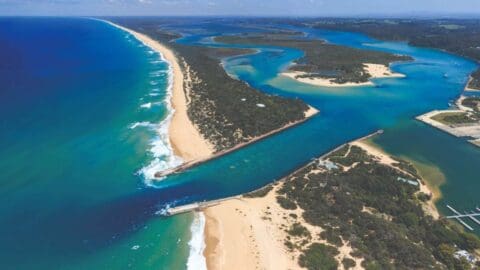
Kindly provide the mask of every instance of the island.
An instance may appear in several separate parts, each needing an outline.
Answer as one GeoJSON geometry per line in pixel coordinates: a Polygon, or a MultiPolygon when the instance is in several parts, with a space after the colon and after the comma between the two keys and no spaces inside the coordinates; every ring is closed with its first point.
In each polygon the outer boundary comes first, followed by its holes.
{"type": "Polygon", "coordinates": [[[276,33],[256,34],[247,34],[231,36],[222,36],[214,38],[218,42],[233,44],[254,44],[260,46],[271,46],[291,48],[300,50],[304,52],[304,56],[297,60],[284,71],[282,75],[304,83],[320,86],[332,87],[341,86],[345,87],[352,86],[373,85],[371,79],[393,77],[406,77],[403,74],[392,72],[389,67],[393,62],[414,60],[410,57],[383,52],[364,50],[343,46],[330,44],[322,40],[318,40],[304,39],[302,35],[295,35],[291,33],[276,33]]]}

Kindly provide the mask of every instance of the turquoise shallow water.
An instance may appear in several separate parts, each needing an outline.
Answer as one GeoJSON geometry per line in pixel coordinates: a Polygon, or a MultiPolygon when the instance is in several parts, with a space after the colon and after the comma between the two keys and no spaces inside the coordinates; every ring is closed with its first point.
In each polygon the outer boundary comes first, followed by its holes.
{"type": "MultiPolygon", "coordinates": [[[[257,54],[226,59],[224,64],[229,73],[268,93],[300,98],[322,111],[308,122],[179,175],[175,175],[155,184],[156,188],[149,187],[140,170],[154,161],[154,154],[159,155],[157,165],[170,161],[161,153],[167,153],[160,140],[151,123],[159,123],[167,117],[167,105],[164,101],[168,82],[167,66],[158,56],[121,31],[101,22],[83,19],[2,18],[0,22],[0,53],[4,61],[0,61],[0,127],[0,191],[1,267],[9,269],[184,269],[189,251],[191,215],[162,218],[156,213],[168,205],[222,197],[248,191],[280,178],[303,164],[342,143],[367,134],[381,128],[387,131],[374,141],[390,152],[438,166],[448,179],[442,190],[444,197],[439,203],[440,209],[447,202],[462,208],[469,208],[479,203],[475,192],[480,185],[475,175],[476,165],[480,164],[480,150],[463,141],[412,120],[415,115],[436,108],[444,108],[461,93],[468,75],[476,66],[470,61],[434,50],[414,48],[400,43],[379,42],[362,35],[304,29],[311,38],[324,38],[333,43],[411,55],[415,62],[394,64],[393,70],[406,74],[408,78],[376,80],[377,87],[336,88],[332,89],[314,87],[276,76],[279,71],[303,53],[298,50],[262,46],[257,54]]],[[[177,42],[200,45],[214,45],[208,37],[220,34],[260,30],[253,25],[235,26],[229,20],[202,22],[195,20],[183,20],[166,26],[189,34],[177,42]]]]}

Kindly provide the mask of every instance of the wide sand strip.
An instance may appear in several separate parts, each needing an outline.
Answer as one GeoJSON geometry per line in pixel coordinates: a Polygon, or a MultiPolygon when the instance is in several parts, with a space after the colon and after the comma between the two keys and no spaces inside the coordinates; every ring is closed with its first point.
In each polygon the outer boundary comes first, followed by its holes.
{"type": "Polygon", "coordinates": [[[187,113],[187,100],[184,89],[184,75],[180,66],[177,58],[172,50],[160,43],[145,35],[119,25],[106,21],[110,24],[129,33],[144,44],[153,50],[161,54],[171,67],[173,74],[173,81],[171,102],[174,112],[169,128],[169,138],[175,154],[180,157],[186,162],[194,160],[208,158],[213,152],[213,146],[202,136],[198,130],[190,120],[187,113]]]}
{"type": "Polygon", "coordinates": [[[205,232],[206,248],[204,253],[207,261],[208,270],[239,269],[270,269],[274,270],[291,269],[301,269],[292,253],[288,252],[284,243],[287,233],[278,226],[285,223],[281,208],[276,201],[275,192],[271,192],[264,198],[245,198],[228,200],[204,210],[206,221],[205,232]],[[265,214],[269,212],[273,215],[265,214]]]}
{"type": "MultiPolygon", "coordinates": [[[[308,75],[308,73],[297,71],[287,71],[280,74],[282,75],[296,80],[303,83],[319,86],[328,87],[344,87],[361,86],[374,85],[373,81],[361,82],[357,82],[337,83],[333,81],[333,79],[326,78],[312,77],[296,77],[301,76],[308,75]]],[[[369,79],[386,78],[401,78],[406,76],[400,73],[395,73],[387,66],[380,64],[364,63],[365,71],[370,74],[371,78],[369,79]]]]}

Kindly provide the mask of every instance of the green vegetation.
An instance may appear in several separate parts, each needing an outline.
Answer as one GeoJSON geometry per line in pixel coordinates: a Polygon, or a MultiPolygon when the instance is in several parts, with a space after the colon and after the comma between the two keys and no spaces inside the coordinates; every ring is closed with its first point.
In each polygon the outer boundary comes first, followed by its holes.
{"type": "Polygon", "coordinates": [[[296,237],[310,237],[310,233],[309,232],[304,226],[299,223],[293,223],[287,232],[290,235],[296,237]]]}
{"type": "Polygon", "coordinates": [[[294,201],[291,200],[283,196],[278,196],[276,197],[277,201],[282,208],[289,210],[294,210],[298,207],[297,206],[294,201]]]}
{"type": "MultiPolygon", "coordinates": [[[[317,28],[337,30],[361,32],[377,38],[385,40],[406,41],[410,44],[416,46],[428,47],[441,49],[462,56],[470,58],[480,63],[480,20],[474,19],[452,19],[430,20],[390,19],[388,21],[380,19],[325,19],[319,20],[313,19],[303,23],[313,24],[317,28]]],[[[472,80],[469,84],[470,88],[480,89],[480,68],[476,72],[472,73],[472,80]]]]}
{"type": "Polygon", "coordinates": [[[480,97],[467,97],[462,101],[462,105],[466,106],[467,107],[471,108],[476,112],[480,112],[480,97]]]}
{"type": "Polygon", "coordinates": [[[394,159],[398,162],[391,164],[395,167],[399,168],[399,169],[409,173],[413,176],[418,179],[422,179],[421,178],[416,169],[411,163],[401,159],[394,159]]]}
{"type": "Polygon", "coordinates": [[[338,268],[338,264],[334,257],[339,253],[335,248],[322,244],[318,243],[312,243],[304,253],[300,256],[299,261],[300,266],[304,267],[310,270],[335,270],[338,268]]]}
{"type": "Polygon", "coordinates": [[[215,147],[217,151],[228,149],[238,144],[250,141],[252,138],[263,135],[271,131],[281,128],[290,123],[304,119],[308,106],[302,101],[298,99],[289,99],[263,93],[251,87],[243,82],[230,77],[220,64],[219,58],[234,55],[251,52],[251,50],[235,49],[219,49],[184,45],[170,41],[180,35],[174,33],[162,31],[159,26],[167,19],[157,18],[117,18],[113,21],[147,35],[167,45],[175,51],[185,72],[190,70],[191,82],[186,80],[185,84],[190,86],[188,113],[189,117],[202,133],[215,147]]]}
{"type": "Polygon", "coordinates": [[[341,164],[341,165],[346,166],[350,166],[357,162],[365,162],[371,159],[371,156],[367,154],[364,150],[357,146],[350,146],[348,145],[344,147],[348,150],[349,148],[348,156],[343,156],[347,154],[346,153],[342,156],[338,156],[335,152],[333,156],[329,156],[330,161],[341,164]]]}
{"type": "MultiPolygon", "coordinates": [[[[363,258],[362,266],[368,269],[470,269],[467,263],[454,257],[453,253],[462,248],[472,253],[480,247],[480,240],[474,235],[465,232],[456,224],[444,219],[436,220],[425,214],[422,204],[429,196],[419,192],[419,187],[398,181],[398,177],[413,178],[394,168],[380,163],[362,149],[353,147],[349,152],[342,149],[328,156],[330,160],[334,159],[340,164],[359,163],[347,170],[335,169],[312,173],[319,165],[312,163],[289,176],[278,191],[278,197],[284,197],[303,210],[303,219],[310,224],[324,229],[320,237],[328,241],[328,245],[314,243],[307,248],[296,248],[303,253],[299,259],[300,265],[310,269],[337,269],[337,263],[333,257],[337,254],[335,247],[343,244],[342,240],[348,243],[353,249],[352,256],[363,258]]],[[[407,170],[414,175],[418,175],[414,167],[405,161],[398,160],[397,166],[407,170]]],[[[347,260],[341,263],[352,267],[353,261],[347,260]]]]}
{"type": "Polygon", "coordinates": [[[344,258],[342,261],[342,263],[344,267],[344,269],[348,269],[352,268],[356,266],[356,262],[352,259],[348,258],[344,258]]]}
{"type": "Polygon", "coordinates": [[[256,190],[255,191],[244,194],[243,196],[249,198],[256,198],[265,197],[273,188],[273,186],[272,185],[268,185],[260,189],[256,190]]]}
{"type": "Polygon", "coordinates": [[[411,60],[412,58],[405,56],[400,56],[383,52],[376,51],[362,50],[348,47],[329,44],[319,40],[310,40],[299,38],[293,35],[282,35],[278,34],[274,35],[263,34],[261,35],[221,36],[216,38],[217,42],[233,44],[250,44],[276,46],[293,48],[301,50],[305,52],[305,56],[296,61],[295,65],[291,66],[289,70],[307,73],[304,75],[299,75],[299,77],[316,77],[332,79],[335,83],[360,82],[366,82],[371,77],[369,73],[364,70],[364,63],[380,64],[388,66],[391,62],[411,60]]]}
{"type": "Polygon", "coordinates": [[[434,120],[442,123],[448,125],[453,125],[466,124],[478,122],[480,119],[478,115],[465,112],[444,112],[435,115],[431,118],[434,120]]]}
{"type": "MultiPolygon", "coordinates": [[[[480,69],[477,70],[471,74],[472,79],[469,84],[468,86],[473,89],[477,89],[480,90],[480,69]]],[[[480,60],[476,59],[479,61],[480,61],[480,60]]]]}

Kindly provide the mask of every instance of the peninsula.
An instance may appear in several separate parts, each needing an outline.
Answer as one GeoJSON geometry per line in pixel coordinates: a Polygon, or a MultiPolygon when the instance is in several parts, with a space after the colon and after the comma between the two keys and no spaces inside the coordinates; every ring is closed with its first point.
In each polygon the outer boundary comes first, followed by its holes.
{"type": "Polygon", "coordinates": [[[130,33],[146,45],[161,54],[172,68],[173,76],[173,82],[171,102],[174,112],[169,129],[170,142],[176,154],[183,159],[184,164],[165,172],[158,172],[155,176],[160,177],[198,164],[235,150],[302,122],[319,112],[299,99],[289,99],[264,93],[255,89],[244,83],[229,76],[220,64],[221,58],[226,56],[245,53],[245,49],[231,50],[188,46],[171,41],[181,36],[175,33],[158,30],[155,22],[122,18],[118,18],[111,24],[130,33]]]}
{"type": "Polygon", "coordinates": [[[310,163],[277,182],[238,198],[227,200],[204,210],[206,218],[206,254],[208,269],[230,269],[241,263],[247,269],[316,269],[319,264],[325,269],[424,269],[435,265],[440,269],[468,269],[470,263],[454,254],[464,249],[478,257],[480,242],[474,235],[465,233],[457,225],[440,218],[434,205],[435,195],[427,186],[427,182],[411,163],[389,155],[371,145],[367,140],[357,140],[341,147],[310,163]]]}

